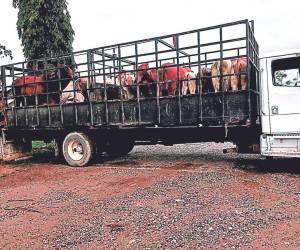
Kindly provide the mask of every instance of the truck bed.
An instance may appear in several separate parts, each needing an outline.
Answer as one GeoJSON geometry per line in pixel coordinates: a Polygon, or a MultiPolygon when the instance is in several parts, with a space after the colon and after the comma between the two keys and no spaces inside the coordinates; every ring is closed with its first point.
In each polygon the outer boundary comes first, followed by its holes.
{"type": "MultiPolygon", "coordinates": [[[[7,128],[14,128],[31,129],[42,128],[57,128],[81,126],[82,127],[88,127],[92,126],[97,127],[113,126],[132,127],[140,127],[157,126],[161,127],[180,126],[193,126],[197,127],[218,126],[248,126],[251,119],[249,111],[249,95],[248,91],[241,91],[237,92],[213,93],[197,94],[179,97],[174,96],[155,98],[143,98],[138,101],[134,100],[113,100],[108,102],[82,103],[73,103],[62,105],[12,108],[7,110],[7,128]]],[[[256,95],[252,94],[253,98],[256,95]]]]}
{"type": "MultiPolygon", "coordinates": [[[[245,20],[164,36],[108,46],[82,51],[57,58],[65,62],[67,58],[73,57],[76,62],[76,72],[80,78],[88,78],[88,99],[81,103],[75,102],[64,104],[44,105],[40,104],[17,106],[16,98],[28,98],[25,96],[18,96],[13,89],[15,79],[29,74],[34,75],[38,73],[26,68],[27,62],[6,65],[1,67],[2,90],[4,111],[4,130],[12,130],[53,130],[86,128],[129,127],[136,128],[159,127],[223,127],[248,127],[257,123],[259,115],[258,62],[258,45],[254,37],[254,24],[245,20]],[[177,86],[178,90],[175,96],[136,97],[132,99],[122,97],[110,99],[106,96],[99,101],[93,101],[89,94],[94,91],[92,87],[96,77],[109,78],[114,86],[120,90],[122,88],[115,83],[120,73],[130,73],[136,76],[138,68],[142,63],[147,63],[158,72],[163,68],[162,63],[172,62],[175,67],[188,67],[196,73],[198,91],[194,94],[182,95],[181,88],[182,80],[177,80],[177,86]],[[200,91],[203,77],[200,73],[203,67],[210,67],[216,62],[222,63],[226,60],[233,60],[237,58],[245,58],[247,62],[247,71],[248,85],[247,90],[229,91],[209,92],[200,91]],[[204,39],[209,32],[215,32],[213,36],[204,39]],[[236,33],[231,31],[237,27],[236,33]],[[4,94],[10,91],[10,96],[4,94]],[[9,101],[13,105],[6,105],[9,101]]],[[[30,62],[37,65],[44,65],[45,68],[39,69],[42,73],[46,72],[46,64],[54,59],[42,59],[30,62]]],[[[220,72],[221,83],[224,77],[220,72]]],[[[58,95],[64,90],[59,89],[58,95]]],[[[42,93],[48,97],[49,93],[42,93]]],[[[59,78],[60,82],[66,80],[59,78]]],[[[158,80],[153,84],[159,84],[158,80]]],[[[137,82],[136,86],[141,83],[137,82]]]]}

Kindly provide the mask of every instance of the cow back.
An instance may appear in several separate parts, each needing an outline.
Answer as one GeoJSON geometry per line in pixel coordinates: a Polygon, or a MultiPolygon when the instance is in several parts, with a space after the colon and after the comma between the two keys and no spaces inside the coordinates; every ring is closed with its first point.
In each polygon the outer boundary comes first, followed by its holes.
{"type": "Polygon", "coordinates": [[[15,81],[15,86],[19,86],[20,92],[21,95],[25,95],[30,96],[37,94],[42,94],[44,90],[43,83],[43,76],[32,76],[28,75],[30,76],[26,76],[18,78],[15,81]]]}

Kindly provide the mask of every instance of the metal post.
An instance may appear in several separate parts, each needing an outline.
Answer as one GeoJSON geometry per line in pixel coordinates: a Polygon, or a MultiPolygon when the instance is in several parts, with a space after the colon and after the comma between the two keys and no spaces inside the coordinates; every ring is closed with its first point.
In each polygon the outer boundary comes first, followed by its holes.
{"type": "MultiPolygon", "coordinates": [[[[198,68],[199,82],[198,86],[199,94],[199,98],[198,115],[198,121],[199,119],[199,113],[200,115],[200,119],[201,125],[203,122],[203,100],[202,85],[201,80],[202,82],[201,62],[201,50],[200,31],[198,31],[197,34],[198,52],[198,68]]],[[[199,125],[199,122],[198,123],[199,125]]]]}
{"type": "Polygon", "coordinates": [[[248,22],[248,21],[245,22],[246,28],[246,46],[247,64],[247,71],[248,89],[248,99],[249,115],[249,119],[252,119],[251,99],[251,86],[250,88],[251,83],[250,74],[251,76],[250,61],[249,57],[250,55],[250,43],[249,39],[250,35],[250,26],[248,22]]]}
{"type": "Polygon", "coordinates": [[[157,91],[156,95],[157,113],[157,123],[160,124],[161,122],[160,102],[160,96],[159,75],[159,70],[162,70],[162,68],[159,69],[158,51],[158,42],[159,41],[155,40],[155,52],[156,74],[157,75],[156,80],[156,84],[157,88],[156,89],[157,91]]]}
{"type": "MultiPolygon", "coordinates": [[[[16,100],[15,95],[16,97],[15,91],[15,87],[13,87],[14,104],[15,107],[12,107],[12,111],[14,115],[14,120],[15,126],[18,126],[18,115],[16,109],[16,100]]],[[[11,70],[11,72],[13,76],[13,84],[14,82],[14,64],[11,70]]],[[[6,84],[6,74],[4,69],[5,83],[5,87],[7,87],[6,84]]],[[[23,76],[23,88],[25,85],[25,80],[23,76]]],[[[27,106],[26,102],[26,98],[24,96],[25,102],[25,106],[27,106]]],[[[25,96],[26,94],[26,86],[25,88],[25,96]]],[[[20,91],[19,96],[21,96],[21,92],[20,91]]]]}
{"type": "MultiPolygon", "coordinates": [[[[56,61],[56,66],[59,82],[59,88],[58,95],[60,98],[60,96],[62,92],[61,74],[59,66],[59,58],[56,58],[57,62],[56,61]]],[[[60,111],[61,117],[61,124],[63,127],[64,121],[64,119],[62,105],[60,101],[59,102],[60,111]]],[[[58,99],[60,99],[59,97],[58,99]]]]}
{"type": "MultiPolygon", "coordinates": [[[[39,82],[38,84],[36,77],[38,76],[36,74],[38,70],[38,61],[35,61],[36,65],[35,67],[36,67],[33,72],[34,72],[34,78],[35,94],[35,104],[36,114],[37,122],[37,126],[40,126],[39,108],[38,97],[37,91],[39,82]]],[[[26,96],[26,93],[25,94],[26,96]]]]}
{"type": "MultiPolygon", "coordinates": [[[[121,81],[120,83],[121,95],[121,104],[122,120],[122,124],[126,123],[125,122],[125,118],[124,105],[124,100],[123,89],[121,85],[121,81]]],[[[118,72],[119,76],[122,70],[122,67],[120,59],[121,59],[121,49],[119,45],[118,48],[118,59],[119,59],[118,64],[118,68],[119,74],[118,72]]],[[[114,64],[113,64],[115,67],[115,56],[114,59],[114,64]]],[[[126,80],[125,82],[126,86],[127,86],[126,80]]],[[[124,73],[126,74],[126,72],[124,73]]],[[[125,76],[126,79],[126,75],[125,76]]]]}
{"type": "MultiPolygon", "coordinates": [[[[6,88],[6,82],[5,67],[3,66],[1,66],[1,73],[0,78],[2,86],[2,97],[3,95],[2,101],[3,113],[5,121],[6,126],[7,124],[7,116],[5,108],[6,108],[6,103],[9,103],[8,102],[5,96],[6,88]],[[6,102],[4,101],[6,100],[6,102]]],[[[3,139],[3,136],[2,137],[3,139]]]]}
{"type": "Polygon", "coordinates": [[[221,26],[219,33],[220,31],[220,78],[222,85],[222,120],[225,125],[225,90],[224,86],[223,71],[223,31],[221,26]]]}
{"type": "MultiPolygon", "coordinates": [[[[137,88],[136,86],[137,91],[137,95],[138,109],[138,122],[140,125],[142,120],[141,117],[141,111],[140,96],[140,92],[139,83],[137,83],[137,88]]],[[[135,64],[136,78],[136,80],[139,73],[138,70],[138,45],[139,44],[135,43],[135,64]]]]}
{"type": "Polygon", "coordinates": [[[52,122],[51,119],[51,111],[49,105],[49,83],[47,73],[48,64],[46,58],[44,58],[44,63],[43,74],[45,75],[45,79],[42,81],[44,81],[43,84],[46,85],[46,100],[48,116],[48,124],[50,127],[52,122]]]}
{"type": "MultiPolygon", "coordinates": [[[[26,98],[24,98],[25,100],[25,125],[28,126],[29,126],[28,115],[27,103],[26,98]]],[[[23,83],[25,87],[25,91],[26,90],[25,79],[24,81],[25,77],[25,66],[23,61],[22,66],[22,71],[23,83]]],[[[16,107],[15,92],[15,88],[13,85],[13,89],[12,87],[13,91],[14,100],[14,104],[16,107]]]]}
{"type": "Polygon", "coordinates": [[[88,99],[90,111],[90,125],[92,126],[94,125],[94,121],[93,106],[91,100],[90,90],[91,88],[91,53],[90,49],[87,53],[88,72],[88,82],[87,87],[88,99]]]}
{"type": "Polygon", "coordinates": [[[179,124],[182,124],[182,112],[181,97],[182,83],[180,79],[180,69],[179,52],[179,37],[180,36],[176,35],[176,53],[177,73],[177,77],[178,95],[178,99],[179,117],[179,124]]]}
{"type": "MultiPolygon", "coordinates": [[[[105,58],[104,49],[102,49],[102,54],[103,68],[103,72],[104,88],[104,95],[105,109],[106,121],[106,125],[109,125],[109,118],[107,96],[106,80],[105,65],[105,58]]],[[[101,92],[100,90],[99,92],[101,92]]]]}

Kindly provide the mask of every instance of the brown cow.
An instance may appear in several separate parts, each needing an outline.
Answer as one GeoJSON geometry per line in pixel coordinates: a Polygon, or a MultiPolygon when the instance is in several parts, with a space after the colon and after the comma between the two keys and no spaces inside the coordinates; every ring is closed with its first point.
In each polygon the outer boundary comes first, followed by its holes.
{"type": "Polygon", "coordinates": [[[84,102],[86,98],[85,96],[86,90],[87,92],[88,79],[86,78],[78,78],[78,79],[74,81],[70,81],[68,85],[64,88],[60,97],[60,104],[63,104],[71,102],[84,102]]]}
{"type": "Polygon", "coordinates": [[[140,84],[140,90],[143,97],[152,97],[156,96],[157,90],[157,84],[155,83],[157,80],[157,70],[155,69],[149,69],[149,64],[147,63],[143,63],[137,67],[137,71],[136,75],[137,79],[136,80],[137,84],[140,84]]]}
{"type": "MultiPolygon", "coordinates": [[[[231,75],[235,74],[234,73],[231,61],[229,60],[223,60],[222,67],[223,83],[222,87],[224,88],[223,91],[227,91],[230,89],[231,85],[231,75]]],[[[215,92],[221,91],[220,90],[221,84],[220,80],[221,76],[220,78],[221,71],[220,70],[221,65],[221,61],[216,61],[211,67],[211,69],[212,81],[215,92]]]]}
{"type": "Polygon", "coordinates": [[[215,91],[212,83],[211,73],[211,69],[207,67],[203,67],[202,69],[201,67],[201,73],[202,74],[198,73],[198,77],[201,76],[201,88],[202,92],[213,92],[215,91]]]}
{"type": "Polygon", "coordinates": [[[247,58],[243,57],[241,58],[240,58],[232,60],[232,65],[234,72],[234,76],[232,76],[231,81],[231,86],[233,91],[237,91],[238,89],[239,84],[241,85],[241,89],[244,90],[246,90],[248,85],[248,80],[247,75],[245,75],[247,72],[247,58]]]}
{"type": "Polygon", "coordinates": [[[184,79],[182,83],[182,96],[187,95],[188,90],[189,90],[189,94],[195,94],[196,92],[196,74],[189,68],[183,68],[187,71],[184,74],[184,79]]]}
{"type": "Polygon", "coordinates": [[[160,94],[163,95],[163,91],[167,94],[165,95],[175,96],[177,88],[177,82],[182,80],[185,78],[185,74],[188,70],[185,68],[180,66],[179,68],[179,72],[177,72],[177,66],[174,64],[169,62],[167,63],[162,64],[162,68],[159,71],[159,75],[160,85],[162,86],[161,90],[162,90],[160,94]],[[179,78],[176,77],[179,76],[179,78]]]}
{"type": "Polygon", "coordinates": [[[122,89],[123,97],[125,99],[130,99],[134,98],[134,94],[132,92],[130,87],[134,84],[135,80],[135,78],[133,74],[126,73],[124,72],[119,74],[117,80],[118,78],[118,85],[120,85],[122,89]]]}

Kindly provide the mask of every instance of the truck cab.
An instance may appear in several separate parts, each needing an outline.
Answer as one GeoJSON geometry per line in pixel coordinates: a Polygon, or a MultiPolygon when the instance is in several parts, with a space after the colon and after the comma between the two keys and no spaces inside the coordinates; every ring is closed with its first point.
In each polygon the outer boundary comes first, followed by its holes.
{"type": "Polygon", "coordinates": [[[285,157],[300,157],[300,107],[299,103],[300,97],[300,49],[294,51],[290,51],[280,54],[274,54],[261,58],[260,62],[261,72],[261,82],[260,86],[261,100],[261,114],[262,134],[260,140],[261,154],[268,157],[276,156],[285,157]]]}

